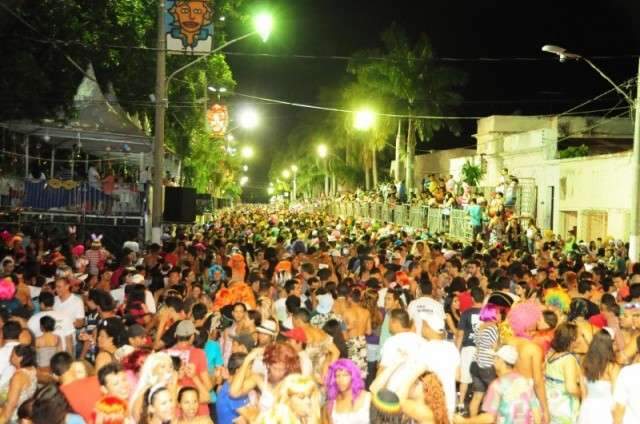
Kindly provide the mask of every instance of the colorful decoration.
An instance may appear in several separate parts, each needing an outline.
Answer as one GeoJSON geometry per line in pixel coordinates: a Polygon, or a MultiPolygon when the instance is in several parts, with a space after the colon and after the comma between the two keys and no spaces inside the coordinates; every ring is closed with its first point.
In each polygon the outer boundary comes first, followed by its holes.
{"type": "Polygon", "coordinates": [[[567,292],[560,288],[551,288],[546,291],[544,297],[544,303],[548,306],[552,306],[565,313],[569,311],[570,307],[571,299],[567,292]]]}
{"type": "Polygon", "coordinates": [[[226,105],[214,104],[209,109],[207,113],[207,121],[211,132],[213,136],[221,137],[224,136],[227,130],[229,122],[229,114],[226,105]]]}
{"type": "Polygon", "coordinates": [[[206,54],[211,52],[213,41],[213,9],[210,1],[206,0],[167,0],[165,3],[165,18],[166,45],[169,53],[206,54]]]}
{"type": "Polygon", "coordinates": [[[16,291],[16,288],[12,280],[8,277],[7,277],[0,280],[0,301],[7,301],[13,299],[16,291]]]}

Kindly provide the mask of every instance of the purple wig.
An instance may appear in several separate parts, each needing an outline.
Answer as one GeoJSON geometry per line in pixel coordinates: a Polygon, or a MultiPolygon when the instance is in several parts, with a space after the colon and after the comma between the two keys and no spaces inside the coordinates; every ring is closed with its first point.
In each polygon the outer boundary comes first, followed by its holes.
{"type": "Polygon", "coordinates": [[[519,337],[531,338],[528,332],[535,329],[538,321],[542,315],[542,309],[540,305],[532,302],[525,302],[514,305],[507,316],[507,319],[515,335],[519,337]]]}
{"type": "Polygon", "coordinates": [[[325,386],[327,390],[327,399],[331,408],[339,393],[339,390],[336,381],[336,375],[338,371],[347,371],[351,376],[351,384],[352,402],[355,402],[358,397],[365,387],[365,384],[358,366],[352,361],[348,359],[338,359],[329,367],[326,379],[325,380],[325,386]]]}
{"type": "Polygon", "coordinates": [[[479,319],[483,322],[497,322],[501,314],[502,307],[490,303],[488,303],[482,307],[479,313],[479,319]]]}

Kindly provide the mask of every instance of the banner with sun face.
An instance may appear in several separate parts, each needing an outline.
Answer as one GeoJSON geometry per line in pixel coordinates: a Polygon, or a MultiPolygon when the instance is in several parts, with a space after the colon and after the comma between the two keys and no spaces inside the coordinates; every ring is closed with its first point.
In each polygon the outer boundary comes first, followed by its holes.
{"type": "Polygon", "coordinates": [[[209,109],[207,113],[207,121],[211,132],[213,136],[219,137],[223,137],[225,135],[229,122],[229,114],[226,105],[214,104],[209,109]]]}
{"type": "Polygon", "coordinates": [[[165,13],[164,18],[166,38],[166,47],[168,52],[174,54],[207,54],[211,52],[213,41],[213,13],[212,2],[207,0],[165,0],[165,13]]]}

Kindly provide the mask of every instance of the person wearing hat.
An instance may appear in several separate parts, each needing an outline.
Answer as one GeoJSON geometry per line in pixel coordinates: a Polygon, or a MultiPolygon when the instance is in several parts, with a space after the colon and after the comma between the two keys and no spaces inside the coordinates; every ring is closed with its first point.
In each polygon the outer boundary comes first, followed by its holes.
{"type": "Polygon", "coordinates": [[[260,325],[256,326],[257,338],[257,345],[260,347],[264,347],[269,344],[273,342],[278,334],[278,328],[276,322],[272,320],[267,319],[261,321],[260,325]]]}
{"type": "Polygon", "coordinates": [[[311,325],[321,330],[328,321],[334,319],[342,324],[342,318],[333,312],[332,311],[334,303],[333,296],[323,288],[319,288],[316,293],[316,297],[317,305],[310,321],[311,325]]]}
{"type": "Polygon", "coordinates": [[[177,383],[182,387],[187,386],[196,387],[200,394],[200,399],[205,399],[207,403],[200,403],[198,411],[198,415],[209,415],[208,401],[209,397],[209,392],[213,386],[208,371],[207,360],[204,350],[194,347],[193,343],[197,330],[192,320],[181,320],[175,328],[175,337],[178,343],[166,352],[171,356],[180,358],[181,364],[181,370],[180,375],[183,375],[177,383]]]}
{"type": "Polygon", "coordinates": [[[494,360],[496,372],[499,377],[490,384],[482,406],[482,413],[474,417],[465,418],[460,415],[455,416],[453,422],[457,424],[508,423],[514,422],[533,423],[541,422],[542,411],[534,390],[532,380],[524,377],[514,369],[518,359],[518,351],[512,346],[504,344],[495,354],[494,360]]]}
{"type": "Polygon", "coordinates": [[[231,336],[232,341],[231,354],[236,353],[244,353],[248,354],[256,345],[252,335],[249,333],[242,333],[231,336]]]}
{"type": "Polygon", "coordinates": [[[307,344],[307,338],[303,328],[294,328],[281,334],[287,339],[287,343],[297,352],[300,359],[301,372],[303,375],[310,376],[313,372],[313,364],[310,358],[309,354],[306,350],[307,344]]]}

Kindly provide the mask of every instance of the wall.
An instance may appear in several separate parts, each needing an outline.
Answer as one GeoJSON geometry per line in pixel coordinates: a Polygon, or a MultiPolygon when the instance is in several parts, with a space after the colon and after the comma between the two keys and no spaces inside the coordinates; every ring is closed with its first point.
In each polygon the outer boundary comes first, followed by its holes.
{"type": "MultiPolygon", "coordinates": [[[[471,149],[455,148],[456,149],[438,150],[428,154],[416,155],[415,162],[415,186],[419,187],[424,177],[430,174],[434,174],[444,176],[446,177],[451,171],[450,162],[453,159],[462,157],[466,158],[475,154],[475,150],[471,149]]],[[[395,159],[391,164],[391,170],[393,170],[395,159]]]]}

